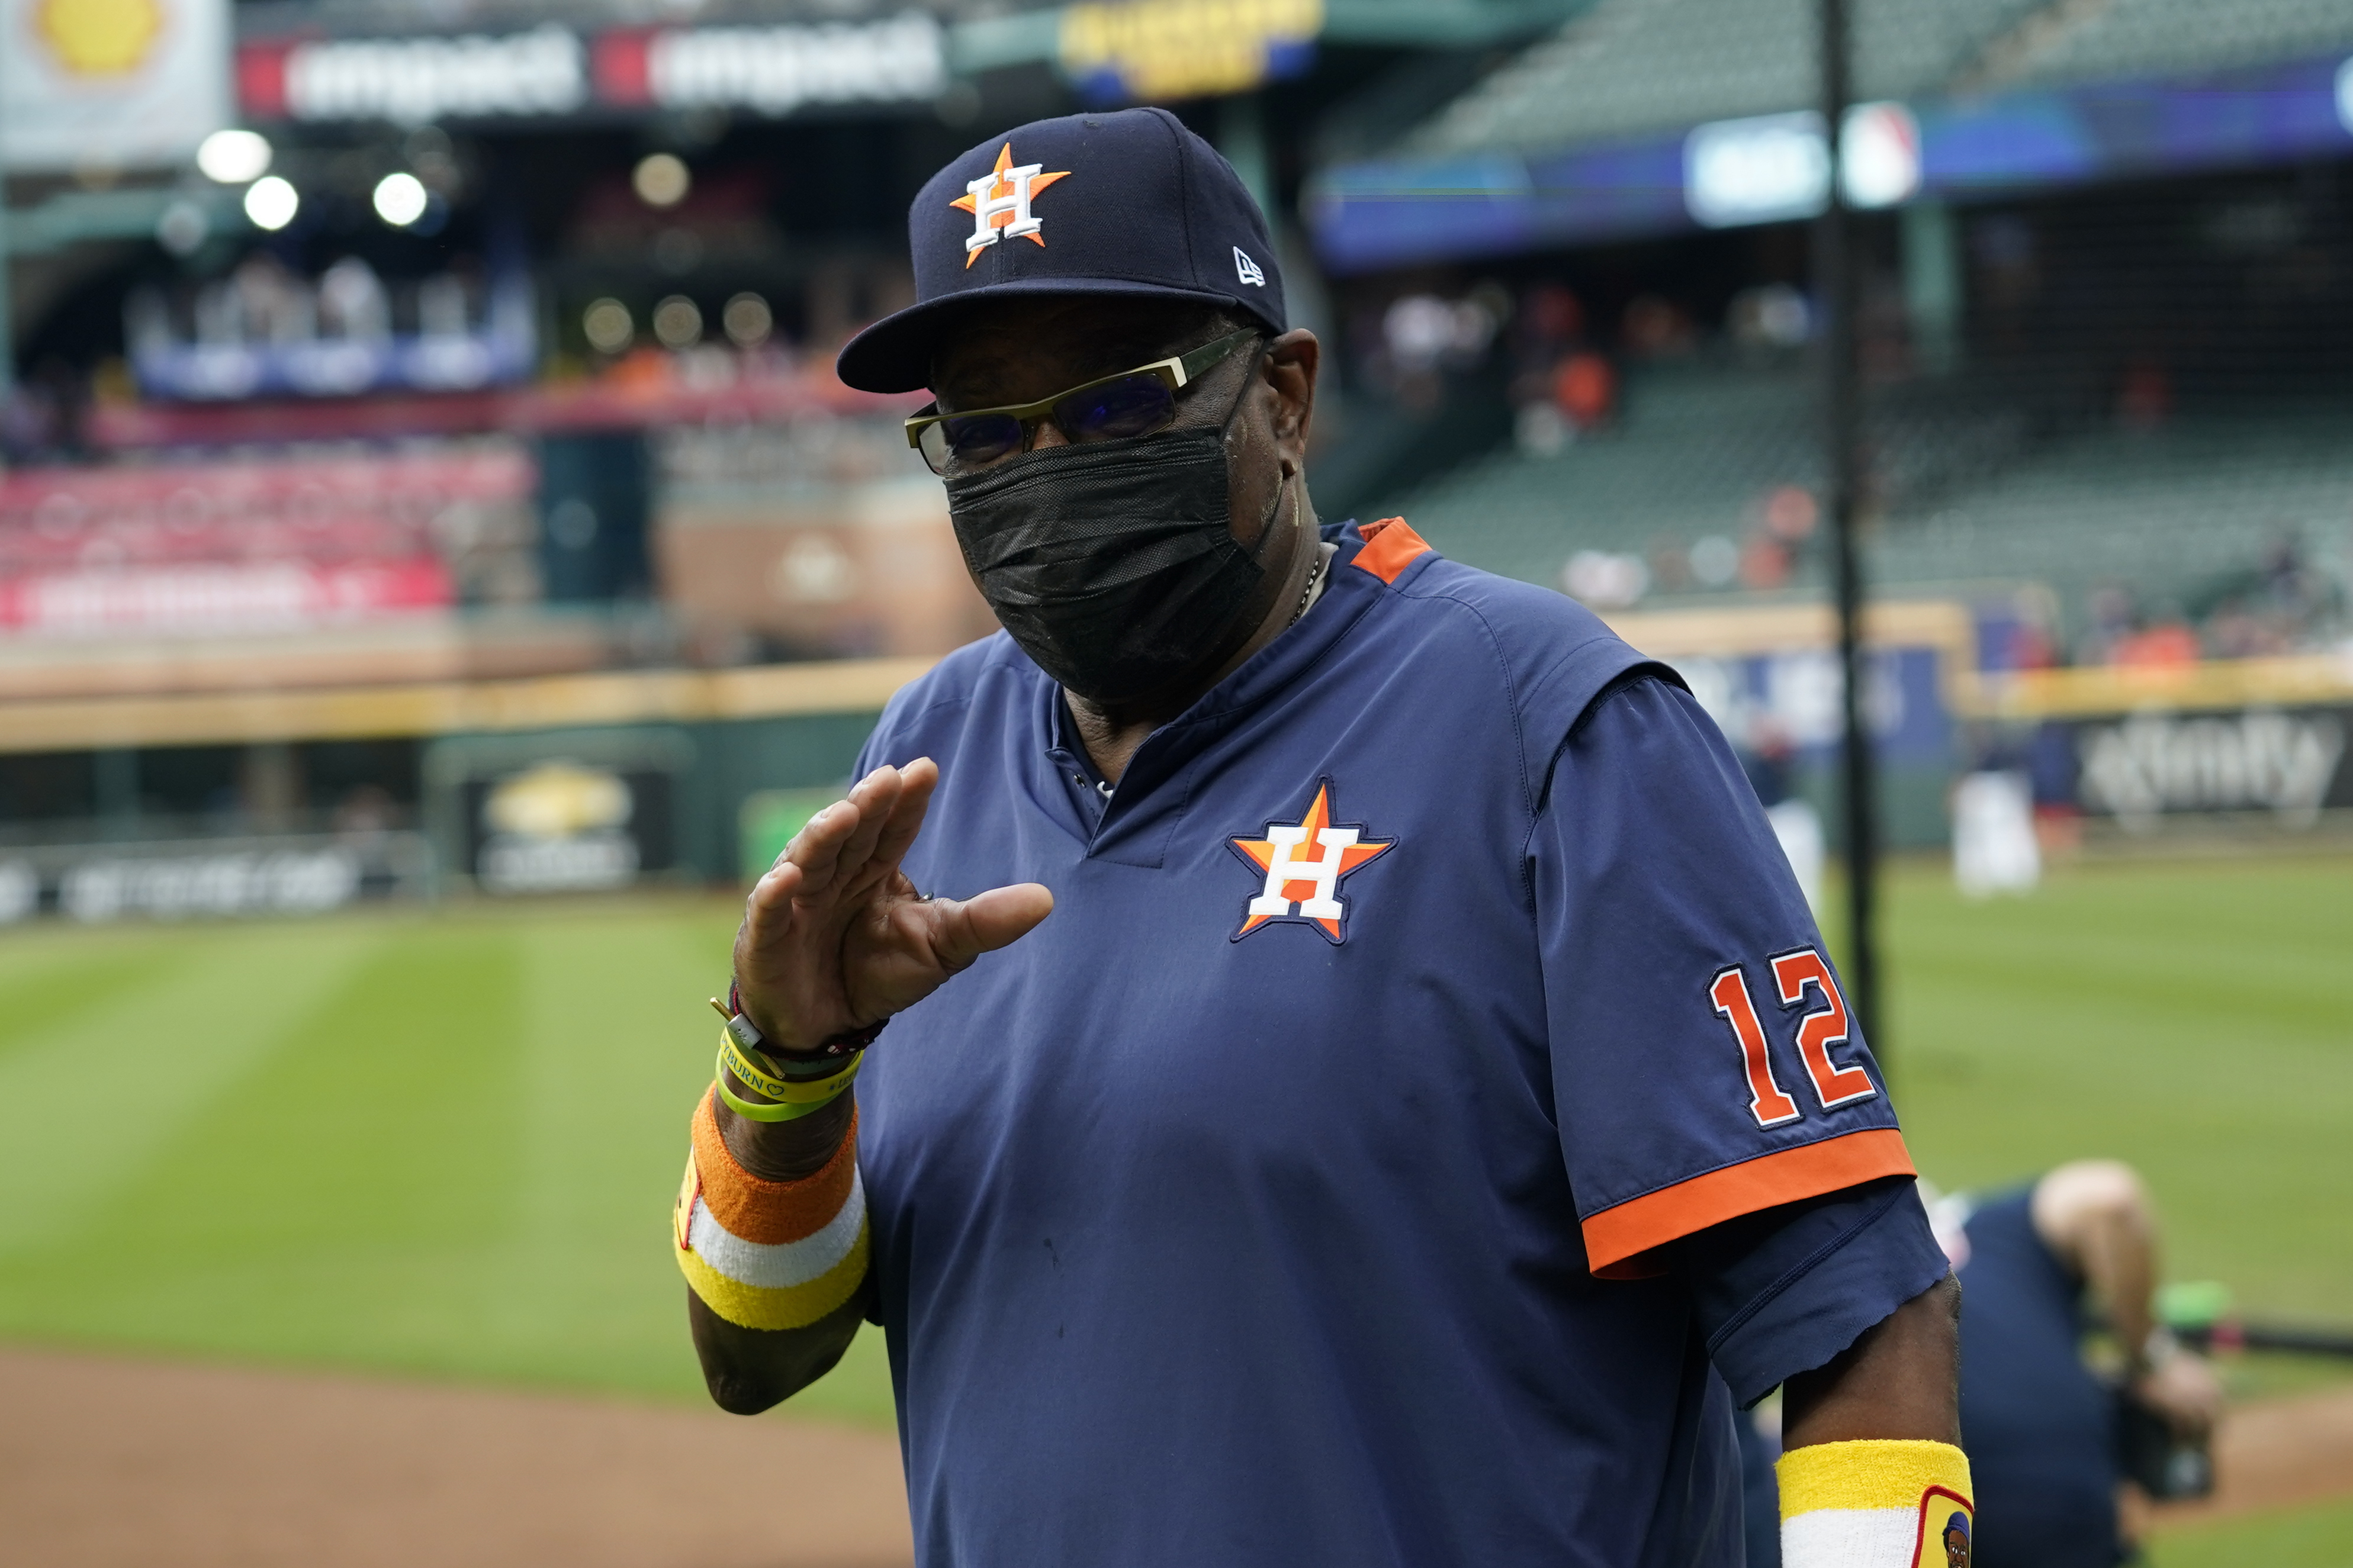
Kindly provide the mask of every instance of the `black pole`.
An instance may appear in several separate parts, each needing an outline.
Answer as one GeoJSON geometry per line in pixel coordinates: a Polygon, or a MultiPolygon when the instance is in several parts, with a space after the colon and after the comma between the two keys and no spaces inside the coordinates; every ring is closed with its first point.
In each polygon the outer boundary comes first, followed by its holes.
{"type": "Polygon", "coordinates": [[[1860,394],[1857,356],[1857,268],[1852,217],[1844,197],[1840,141],[1851,99],[1848,0],[1819,0],[1821,101],[1830,173],[1828,200],[1816,226],[1814,265],[1823,325],[1820,339],[1826,499],[1833,552],[1842,689],[1842,844],[1846,864],[1849,918],[1847,989],[1855,1019],[1883,1068],[1889,1053],[1883,1026],[1875,925],[1878,859],[1873,752],[1864,721],[1867,672],[1861,622],[1865,592],[1856,531],[1862,475],[1860,394]]]}

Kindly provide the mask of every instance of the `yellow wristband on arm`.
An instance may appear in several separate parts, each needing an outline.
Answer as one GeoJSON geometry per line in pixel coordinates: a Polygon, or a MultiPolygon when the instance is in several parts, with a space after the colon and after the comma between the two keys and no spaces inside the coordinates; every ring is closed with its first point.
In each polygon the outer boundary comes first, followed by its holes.
{"type": "Polygon", "coordinates": [[[1783,1568],[1969,1568],[1975,1531],[1973,1492],[1967,1456],[1955,1446],[1929,1441],[1874,1440],[1811,1445],[1790,1450],[1778,1461],[1783,1568]]]}

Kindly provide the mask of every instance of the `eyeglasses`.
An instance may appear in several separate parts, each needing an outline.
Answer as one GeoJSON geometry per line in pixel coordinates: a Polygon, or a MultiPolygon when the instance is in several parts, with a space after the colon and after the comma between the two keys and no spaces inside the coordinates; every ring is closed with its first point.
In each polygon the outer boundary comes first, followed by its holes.
{"type": "Polygon", "coordinates": [[[1073,445],[1146,436],[1165,428],[1175,418],[1176,393],[1245,344],[1261,337],[1256,329],[1245,329],[1186,353],[1092,381],[1036,402],[950,414],[938,414],[936,402],[904,422],[909,444],[920,451],[934,473],[944,474],[951,460],[968,468],[985,466],[1032,446],[1038,426],[1050,420],[1073,445]]]}

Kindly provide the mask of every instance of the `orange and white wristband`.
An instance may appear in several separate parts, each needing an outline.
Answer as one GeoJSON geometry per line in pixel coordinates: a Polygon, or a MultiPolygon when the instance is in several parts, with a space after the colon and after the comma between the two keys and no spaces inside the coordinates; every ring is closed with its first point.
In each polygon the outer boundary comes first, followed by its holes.
{"type": "Polygon", "coordinates": [[[674,1214],[673,1236],[679,1264],[694,1293],[718,1315],[737,1326],[763,1330],[797,1329],[813,1324],[851,1300],[869,1268],[870,1245],[864,1191],[856,1159],[856,1114],[840,1147],[824,1167],[804,1179],[782,1184],[754,1176],[738,1163],[719,1132],[710,1091],[693,1114],[690,1156],[674,1214]]]}
{"type": "Polygon", "coordinates": [[[1810,1445],[1788,1451],[1778,1463],[1783,1568],[1968,1568],[1975,1531],[1973,1492],[1967,1456],[1953,1445],[1926,1441],[1875,1440],[1810,1445]]]}

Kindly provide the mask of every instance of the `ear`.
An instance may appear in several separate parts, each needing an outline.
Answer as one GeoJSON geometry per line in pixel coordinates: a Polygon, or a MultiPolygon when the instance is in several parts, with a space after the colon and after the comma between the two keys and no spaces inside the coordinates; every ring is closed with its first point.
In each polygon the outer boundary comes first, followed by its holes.
{"type": "Polygon", "coordinates": [[[1320,359],[1320,343],[1312,331],[1294,329],[1274,339],[1261,361],[1261,376],[1269,395],[1270,425],[1276,442],[1283,478],[1287,480],[1303,470],[1312,421],[1320,359]]]}

